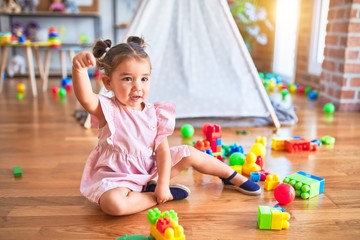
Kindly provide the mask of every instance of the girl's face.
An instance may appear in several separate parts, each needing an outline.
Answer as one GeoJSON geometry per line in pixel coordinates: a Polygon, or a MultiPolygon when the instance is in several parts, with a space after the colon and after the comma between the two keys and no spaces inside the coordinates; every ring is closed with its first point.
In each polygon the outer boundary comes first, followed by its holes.
{"type": "Polygon", "coordinates": [[[103,81],[106,89],[113,91],[117,99],[121,104],[130,109],[139,110],[143,109],[143,103],[147,98],[150,86],[150,77],[151,67],[149,61],[145,59],[138,60],[133,58],[128,58],[130,59],[125,60],[120,64],[117,67],[112,73],[110,79],[108,76],[104,75],[103,81]]]}

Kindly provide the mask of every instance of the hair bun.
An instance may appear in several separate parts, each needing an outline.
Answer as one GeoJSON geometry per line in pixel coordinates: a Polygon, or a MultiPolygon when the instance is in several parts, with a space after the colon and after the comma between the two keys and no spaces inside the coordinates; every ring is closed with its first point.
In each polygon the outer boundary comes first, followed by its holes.
{"type": "Polygon", "coordinates": [[[109,48],[111,48],[112,43],[110,39],[107,39],[103,41],[101,40],[97,41],[94,48],[93,49],[93,54],[95,57],[96,58],[100,58],[106,53],[109,48]]]}
{"type": "Polygon", "coordinates": [[[136,44],[143,48],[145,48],[146,45],[144,39],[141,38],[137,36],[131,36],[127,38],[127,43],[132,44],[130,43],[135,44],[136,44]]]}

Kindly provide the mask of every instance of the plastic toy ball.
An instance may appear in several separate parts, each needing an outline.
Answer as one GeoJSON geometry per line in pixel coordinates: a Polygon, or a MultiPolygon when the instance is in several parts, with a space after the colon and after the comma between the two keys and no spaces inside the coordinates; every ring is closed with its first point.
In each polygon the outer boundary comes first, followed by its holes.
{"type": "Polygon", "coordinates": [[[294,84],[290,84],[288,88],[289,88],[290,93],[295,93],[297,90],[297,86],[294,84]]]}
{"type": "Polygon", "coordinates": [[[297,92],[301,94],[304,94],[305,92],[305,90],[303,86],[299,85],[297,87],[297,92]]]}
{"type": "Polygon", "coordinates": [[[61,97],[65,97],[67,94],[66,89],[61,87],[59,90],[58,95],[61,97]]]}
{"type": "Polygon", "coordinates": [[[311,100],[316,100],[318,96],[318,91],[314,90],[310,91],[308,94],[308,98],[311,100]]]}
{"type": "Polygon", "coordinates": [[[286,89],[282,89],[281,92],[282,99],[284,100],[285,98],[289,93],[290,92],[286,89]]]}
{"type": "Polygon", "coordinates": [[[240,166],[244,165],[246,157],[245,154],[238,152],[234,152],[234,154],[233,152],[229,158],[229,162],[230,166],[235,166],[242,165],[240,166]]]}
{"type": "Polygon", "coordinates": [[[24,93],[26,89],[26,87],[24,83],[18,83],[17,86],[17,92],[20,93],[24,93]]]}
{"type": "Polygon", "coordinates": [[[51,88],[51,92],[54,94],[58,94],[59,92],[60,87],[56,86],[55,86],[51,88]]]}
{"type": "Polygon", "coordinates": [[[307,96],[312,90],[312,88],[308,86],[307,88],[306,86],[304,91],[307,96]]]}
{"type": "Polygon", "coordinates": [[[72,84],[72,80],[71,79],[67,77],[67,78],[62,79],[61,84],[62,87],[64,87],[68,85],[71,85],[72,84]]]}
{"type": "Polygon", "coordinates": [[[18,100],[22,100],[24,98],[24,94],[20,92],[17,93],[17,98],[18,100]]]}
{"type": "Polygon", "coordinates": [[[295,198],[295,190],[290,184],[284,183],[280,183],[274,190],[274,195],[275,199],[279,202],[280,205],[285,205],[291,203],[295,198]]]}
{"type": "Polygon", "coordinates": [[[193,126],[190,124],[184,124],[181,128],[181,130],[180,130],[183,137],[187,138],[191,138],[193,136],[194,132],[195,131],[193,126]]]}
{"type": "Polygon", "coordinates": [[[333,103],[329,102],[325,104],[323,108],[324,112],[328,114],[333,114],[335,110],[335,107],[333,103]]]}

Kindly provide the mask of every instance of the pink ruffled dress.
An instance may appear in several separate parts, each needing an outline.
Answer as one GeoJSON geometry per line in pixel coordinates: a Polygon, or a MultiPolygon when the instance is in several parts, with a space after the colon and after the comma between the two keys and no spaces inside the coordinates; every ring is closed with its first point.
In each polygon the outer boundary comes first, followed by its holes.
{"type": "MultiPolygon", "coordinates": [[[[142,111],[128,109],[122,106],[115,97],[110,98],[100,95],[98,95],[102,109],[108,124],[98,130],[98,144],[90,154],[85,165],[80,187],[81,193],[92,202],[98,203],[100,198],[103,193],[111,189],[119,187],[126,187],[134,191],[142,191],[143,187],[151,180],[157,180],[157,170],[155,160],[155,151],[163,139],[172,134],[175,126],[175,104],[171,103],[160,103],[150,104],[146,103],[142,111]]],[[[170,148],[172,167],[183,158],[190,155],[188,146],[183,145],[170,148]]]]}

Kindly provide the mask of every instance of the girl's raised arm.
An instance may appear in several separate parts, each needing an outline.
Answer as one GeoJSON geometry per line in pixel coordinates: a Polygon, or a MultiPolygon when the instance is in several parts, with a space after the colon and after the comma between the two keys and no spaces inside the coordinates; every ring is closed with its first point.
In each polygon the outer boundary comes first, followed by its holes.
{"type": "Polygon", "coordinates": [[[87,51],[83,51],[85,52],[81,52],[75,56],[72,62],[73,64],[72,70],[73,84],[74,91],[77,98],[86,111],[93,115],[95,115],[100,121],[104,118],[97,95],[93,91],[92,87],[88,73],[88,68],[96,65],[96,60],[92,53],[87,51]]]}

